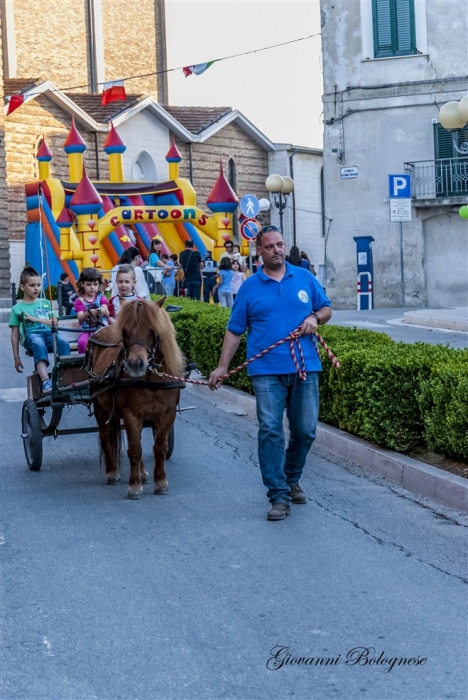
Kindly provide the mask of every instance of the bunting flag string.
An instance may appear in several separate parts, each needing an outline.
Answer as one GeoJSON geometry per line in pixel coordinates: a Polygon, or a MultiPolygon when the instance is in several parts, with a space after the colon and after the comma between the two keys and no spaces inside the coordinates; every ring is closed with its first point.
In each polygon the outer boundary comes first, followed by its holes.
{"type": "MultiPolygon", "coordinates": [[[[260,48],[231,55],[216,59],[203,63],[176,68],[171,68],[153,72],[125,77],[119,80],[109,82],[99,83],[103,88],[101,103],[103,105],[116,101],[122,101],[126,100],[126,96],[124,83],[136,79],[164,74],[181,70],[187,78],[190,75],[200,75],[206,71],[214,63],[260,52],[307,40],[315,37],[320,36],[320,32],[303,37],[260,48]],[[108,95],[104,96],[107,91],[108,95]]],[[[25,102],[41,94],[38,92],[34,93],[32,89],[29,91],[5,97],[8,106],[7,115],[12,113],[25,102]]],[[[78,90],[92,87],[91,83],[79,85],[63,88],[58,88],[52,92],[72,92],[78,90]]]]}
{"type": "Polygon", "coordinates": [[[183,68],[183,72],[186,78],[193,74],[200,75],[206,71],[209,67],[219,60],[223,59],[218,59],[209,62],[188,66],[183,68]]]}
{"type": "Polygon", "coordinates": [[[116,81],[107,82],[103,84],[103,91],[101,97],[101,106],[104,106],[110,103],[120,101],[125,101],[127,100],[124,84],[124,80],[118,80],[116,81]]]}

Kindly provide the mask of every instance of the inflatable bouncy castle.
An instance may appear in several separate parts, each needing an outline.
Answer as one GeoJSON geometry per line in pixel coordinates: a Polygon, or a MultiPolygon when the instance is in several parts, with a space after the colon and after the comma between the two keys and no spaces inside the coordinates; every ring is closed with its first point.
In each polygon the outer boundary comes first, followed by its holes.
{"type": "Polygon", "coordinates": [[[168,164],[168,180],[162,183],[124,180],[123,155],[126,147],[112,123],[103,148],[109,158],[110,181],[90,181],[86,173],[83,155],[87,147],[73,122],[63,148],[68,157],[69,183],[51,177],[50,164],[52,155],[44,139],[36,155],[39,165],[39,180],[26,185],[27,221],[25,259],[39,271],[46,273],[45,258],[49,278],[44,284],[56,284],[62,272],[66,272],[74,285],[82,267],[95,267],[107,272],[117,263],[124,249],[136,245],[145,260],[149,251],[151,239],[158,237],[162,240],[162,253],[178,253],[183,249],[185,240],[191,239],[203,258],[208,246],[216,260],[224,249],[224,241],[232,237],[233,215],[238,205],[238,198],[225,178],[221,163],[219,176],[207,201],[211,217],[197,207],[195,192],[190,181],[179,177],[180,153],[173,141],[166,156],[168,164]]]}

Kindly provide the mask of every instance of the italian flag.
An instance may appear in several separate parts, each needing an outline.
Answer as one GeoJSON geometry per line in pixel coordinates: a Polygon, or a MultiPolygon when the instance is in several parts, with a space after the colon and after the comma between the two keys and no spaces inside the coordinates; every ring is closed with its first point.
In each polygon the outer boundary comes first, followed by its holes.
{"type": "Polygon", "coordinates": [[[188,66],[183,68],[183,71],[186,78],[193,74],[200,75],[206,71],[209,67],[220,59],[217,59],[212,61],[194,65],[188,66]]]}
{"type": "Polygon", "coordinates": [[[110,103],[118,101],[126,101],[126,95],[124,85],[124,80],[115,81],[107,82],[103,84],[103,91],[101,97],[101,106],[104,106],[110,103]]]}

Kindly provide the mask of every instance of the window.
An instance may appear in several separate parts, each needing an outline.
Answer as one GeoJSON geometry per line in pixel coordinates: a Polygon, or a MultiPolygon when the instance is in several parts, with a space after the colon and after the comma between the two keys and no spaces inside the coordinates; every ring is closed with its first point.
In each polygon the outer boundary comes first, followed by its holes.
{"type": "MultiPolygon", "coordinates": [[[[439,123],[434,126],[434,144],[435,166],[436,194],[441,197],[467,195],[468,190],[468,157],[458,152],[454,146],[453,142],[452,133],[444,128],[439,123]]],[[[458,147],[464,142],[468,142],[468,127],[458,130],[458,147]]]]}
{"type": "Polygon", "coordinates": [[[133,163],[131,170],[133,180],[139,180],[153,182],[157,182],[157,172],[155,164],[151,156],[146,151],[142,151],[133,163]]]}
{"type": "Polygon", "coordinates": [[[417,53],[415,34],[415,19],[414,0],[372,0],[374,43],[374,57],[378,58],[395,56],[412,55],[417,53]]]}

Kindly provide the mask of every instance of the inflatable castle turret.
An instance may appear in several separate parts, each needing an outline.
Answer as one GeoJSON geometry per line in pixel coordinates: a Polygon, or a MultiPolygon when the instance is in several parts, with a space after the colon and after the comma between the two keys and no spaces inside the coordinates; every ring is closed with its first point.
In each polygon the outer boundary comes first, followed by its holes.
{"type": "Polygon", "coordinates": [[[126,146],[124,142],[118,134],[111,120],[110,128],[104,146],[104,150],[109,157],[110,179],[111,182],[124,182],[123,154],[126,150],[126,146]]]}
{"type": "Polygon", "coordinates": [[[237,196],[226,179],[223,170],[222,162],[220,162],[219,176],[207,200],[207,206],[213,213],[217,223],[218,237],[215,248],[215,259],[219,258],[221,253],[225,251],[224,242],[229,239],[232,239],[233,229],[233,214],[239,203],[237,196]]]}
{"type": "Polygon", "coordinates": [[[63,145],[63,148],[68,157],[70,178],[70,182],[77,182],[81,179],[83,168],[83,154],[86,149],[86,144],[81,136],[75,126],[74,117],[72,117],[72,125],[66,140],[63,145]]]}

